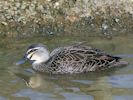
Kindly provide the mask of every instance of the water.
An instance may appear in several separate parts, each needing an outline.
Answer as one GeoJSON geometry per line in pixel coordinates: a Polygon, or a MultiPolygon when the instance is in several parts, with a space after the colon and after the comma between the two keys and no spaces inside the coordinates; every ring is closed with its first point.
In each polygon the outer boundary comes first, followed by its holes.
{"type": "Polygon", "coordinates": [[[104,38],[100,37],[46,37],[48,38],[41,37],[37,37],[29,39],[15,40],[6,39],[6,40],[1,39],[0,48],[0,100],[133,100],[133,44],[132,46],[133,41],[133,37],[130,35],[131,36],[126,36],[116,37],[111,40],[108,40],[104,38]],[[76,42],[80,41],[87,41],[87,45],[88,44],[111,53],[112,54],[117,55],[124,58],[124,60],[129,62],[129,65],[125,67],[121,68],[108,70],[100,72],[95,73],[91,73],[71,75],[51,75],[41,74],[34,72],[31,68],[31,64],[27,63],[21,66],[16,66],[15,63],[19,60],[20,60],[24,53],[26,49],[30,44],[37,43],[42,43],[47,45],[50,49],[51,50],[57,47],[76,43],[76,42]]]}

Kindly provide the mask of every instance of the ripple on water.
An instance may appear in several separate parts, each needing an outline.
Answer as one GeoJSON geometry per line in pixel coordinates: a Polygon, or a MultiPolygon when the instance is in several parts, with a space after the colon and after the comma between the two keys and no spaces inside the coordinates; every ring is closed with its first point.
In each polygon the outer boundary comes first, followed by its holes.
{"type": "Polygon", "coordinates": [[[78,94],[80,95],[72,93],[62,93],[62,94],[65,98],[65,100],[94,100],[93,96],[83,94],[83,95],[78,94]]]}
{"type": "Polygon", "coordinates": [[[113,100],[133,100],[133,96],[113,96],[113,100]]]}
{"type": "Polygon", "coordinates": [[[72,80],[72,82],[75,82],[83,84],[88,84],[89,85],[93,83],[93,81],[89,80],[72,80]]]}
{"type": "MultiPolygon", "coordinates": [[[[29,100],[45,100],[43,99],[48,100],[56,100],[53,98],[57,96],[52,94],[47,93],[43,93],[35,91],[34,91],[31,89],[23,89],[18,92],[14,94],[13,95],[13,96],[18,97],[27,97],[31,99],[29,100]]],[[[70,93],[63,92],[65,93],[61,93],[61,94],[64,98],[66,100],[94,100],[93,96],[88,95],[84,94],[80,94],[70,93]]],[[[6,99],[1,99],[4,100],[6,99]]]]}
{"type": "Polygon", "coordinates": [[[45,100],[52,100],[50,99],[55,97],[56,96],[48,93],[43,93],[35,91],[34,91],[31,89],[23,89],[18,92],[14,94],[13,95],[13,96],[18,97],[27,97],[31,99],[29,100],[44,100],[45,97],[45,100]]]}
{"type": "MultiPolygon", "coordinates": [[[[122,88],[133,88],[133,75],[131,74],[129,75],[118,75],[109,77],[109,78],[108,82],[113,86],[111,87],[122,88]]],[[[132,98],[132,100],[133,100],[133,99],[132,98]]]]}
{"type": "Polygon", "coordinates": [[[0,96],[0,100],[10,100],[4,97],[0,96]]]}

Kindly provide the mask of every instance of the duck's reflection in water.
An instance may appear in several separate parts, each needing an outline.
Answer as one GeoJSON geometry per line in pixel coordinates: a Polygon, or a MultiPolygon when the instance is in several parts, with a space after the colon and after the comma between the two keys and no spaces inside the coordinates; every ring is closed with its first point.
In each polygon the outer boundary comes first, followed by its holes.
{"type": "MultiPolygon", "coordinates": [[[[108,81],[109,77],[113,75],[111,74],[114,74],[114,70],[110,71],[103,72],[91,73],[80,74],[68,75],[54,75],[38,73],[30,75],[25,75],[21,73],[15,74],[19,77],[24,80],[27,86],[36,90],[42,91],[49,92],[60,97],[66,98],[66,95],[70,95],[74,94],[78,95],[91,96],[95,99],[94,100],[112,100],[114,94],[112,94],[116,92],[118,93],[114,95],[120,94],[122,93],[119,91],[123,91],[126,89],[123,89],[113,88],[109,82],[108,81]]],[[[94,99],[90,99],[92,100],[94,99]]]]}
{"type": "Polygon", "coordinates": [[[42,84],[43,83],[44,83],[40,75],[38,74],[33,77],[30,77],[28,81],[26,81],[24,80],[27,86],[33,88],[37,88],[41,86],[42,84]]]}

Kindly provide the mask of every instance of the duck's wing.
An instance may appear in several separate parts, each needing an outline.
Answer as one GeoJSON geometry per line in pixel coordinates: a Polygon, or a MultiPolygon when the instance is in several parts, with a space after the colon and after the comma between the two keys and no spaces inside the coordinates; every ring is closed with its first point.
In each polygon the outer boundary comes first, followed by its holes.
{"type": "Polygon", "coordinates": [[[112,67],[113,67],[113,65],[117,62],[119,62],[120,57],[115,57],[108,54],[102,51],[101,50],[86,46],[82,45],[77,45],[79,46],[71,46],[67,47],[59,48],[52,52],[51,57],[48,64],[50,65],[49,70],[51,70],[51,72],[56,73],[78,73],[91,71],[102,70],[112,67]]]}

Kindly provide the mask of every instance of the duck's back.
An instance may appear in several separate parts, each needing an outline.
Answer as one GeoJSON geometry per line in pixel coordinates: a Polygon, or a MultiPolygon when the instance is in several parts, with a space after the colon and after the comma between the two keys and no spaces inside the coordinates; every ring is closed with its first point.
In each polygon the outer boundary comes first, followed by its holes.
{"type": "Polygon", "coordinates": [[[73,73],[80,73],[84,72],[95,71],[107,69],[113,67],[115,67],[119,61],[120,58],[119,57],[115,57],[108,54],[100,50],[96,49],[95,49],[91,47],[80,45],[74,45],[76,46],[71,46],[59,48],[55,49],[51,54],[51,58],[49,60],[47,64],[48,65],[47,70],[54,74],[58,74],[73,73]]]}

